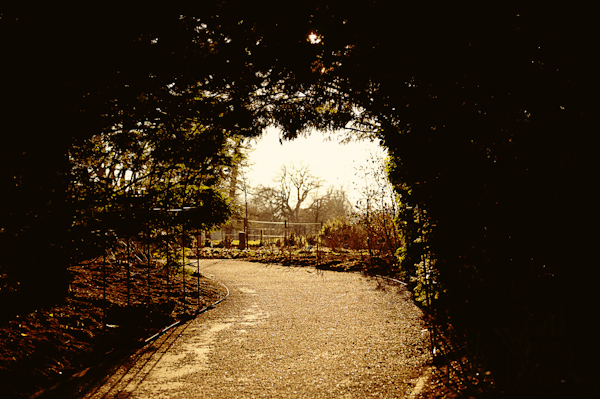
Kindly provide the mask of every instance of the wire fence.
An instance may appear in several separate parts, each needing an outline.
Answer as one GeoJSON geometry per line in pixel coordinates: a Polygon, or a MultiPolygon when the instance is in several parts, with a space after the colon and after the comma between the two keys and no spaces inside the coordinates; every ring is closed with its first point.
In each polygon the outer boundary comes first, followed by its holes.
{"type": "Polygon", "coordinates": [[[103,254],[92,261],[74,266],[71,271],[79,271],[79,281],[74,283],[74,289],[80,284],[96,287],[94,300],[102,300],[105,315],[109,313],[111,308],[127,308],[142,305],[146,308],[167,307],[172,314],[183,314],[194,308],[199,309],[207,305],[206,301],[220,296],[212,283],[200,273],[200,259],[207,258],[237,257],[241,258],[253,256],[255,260],[293,264],[322,265],[350,262],[371,264],[380,257],[381,251],[347,248],[343,244],[333,247],[328,244],[328,239],[321,236],[322,224],[281,221],[263,221],[236,219],[214,231],[209,232],[178,226],[151,228],[151,223],[140,233],[125,237],[112,230],[97,233],[99,240],[104,242],[103,254]],[[236,249],[230,252],[219,252],[217,248],[236,249]]]}
{"type": "Polygon", "coordinates": [[[240,241],[240,233],[244,233],[249,246],[267,246],[272,245],[281,246],[316,245],[319,233],[322,227],[322,223],[293,222],[285,221],[266,221],[235,219],[222,226],[218,230],[208,233],[207,237],[212,243],[221,244],[225,243],[231,245],[235,241],[240,241]]]}
{"type": "Polygon", "coordinates": [[[356,248],[344,240],[337,240],[339,245],[331,246],[331,237],[324,236],[322,223],[301,223],[282,221],[262,221],[241,219],[231,221],[206,235],[206,246],[201,251],[201,256],[208,258],[223,258],[246,259],[271,263],[336,267],[335,265],[344,265],[344,267],[360,269],[367,264],[372,265],[380,259],[381,251],[371,250],[367,248],[356,248]],[[244,242],[246,232],[248,240],[244,242]]]}
{"type": "Polygon", "coordinates": [[[111,230],[103,234],[105,243],[103,255],[87,262],[72,266],[70,271],[77,276],[71,285],[71,289],[76,291],[79,287],[95,287],[90,300],[99,302],[103,305],[104,323],[110,326],[113,322],[117,325],[119,321],[114,312],[141,306],[149,311],[157,310],[157,314],[168,314],[175,318],[207,306],[223,295],[222,288],[203,276],[200,271],[200,251],[203,246],[201,231],[188,231],[181,228],[176,231],[158,231],[145,233],[125,238],[119,237],[111,230]]]}

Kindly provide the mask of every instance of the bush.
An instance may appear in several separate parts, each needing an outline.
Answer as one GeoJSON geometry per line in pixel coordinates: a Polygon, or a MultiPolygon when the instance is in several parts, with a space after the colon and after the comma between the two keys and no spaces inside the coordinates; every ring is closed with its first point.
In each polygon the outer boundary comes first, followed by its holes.
{"type": "Polygon", "coordinates": [[[327,221],[320,231],[319,235],[325,246],[327,246],[335,250],[339,248],[354,249],[366,249],[366,233],[362,227],[358,225],[349,222],[345,217],[342,217],[327,221]]]}

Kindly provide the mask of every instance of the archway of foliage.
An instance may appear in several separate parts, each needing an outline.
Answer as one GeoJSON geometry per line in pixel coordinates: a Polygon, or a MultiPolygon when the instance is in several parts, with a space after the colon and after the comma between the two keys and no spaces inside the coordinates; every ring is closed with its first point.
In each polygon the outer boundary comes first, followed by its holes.
{"type": "MultiPolygon", "coordinates": [[[[514,396],[542,392],[556,396],[564,389],[588,394],[595,386],[587,384],[591,355],[575,344],[591,340],[576,318],[586,315],[592,290],[586,275],[594,270],[586,231],[594,221],[591,207],[590,82],[590,34],[584,11],[504,5],[484,10],[453,5],[439,8],[380,2],[304,2],[282,5],[211,1],[173,14],[159,10],[84,13],[71,9],[4,9],[0,22],[2,51],[9,63],[2,112],[6,141],[0,150],[1,176],[7,202],[1,213],[1,269],[35,289],[61,280],[72,237],[93,230],[96,212],[127,207],[141,197],[145,207],[181,202],[176,206],[201,205],[205,194],[220,204],[219,182],[233,156],[226,143],[237,135],[254,136],[269,124],[280,126],[288,139],[309,128],[328,129],[344,128],[356,135],[380,138],[392,157],[390,177],[400,198],[398,222],[406,244],[401,267],[407,274],[422,275],[416,264],[428,261],[434,265],[440,287],[437,301],[426,303],[432,315],[447,321],[468,338],[472,336],[502,390],[514,396]],[[105,172],[115,159],[134,179],[122,186],[115,174],[105,172]],[[35,244],[39,256],[26,249],[35,244]]],[[[225,208],[204,221],[210,223],[226,216],[225,208]]]]}

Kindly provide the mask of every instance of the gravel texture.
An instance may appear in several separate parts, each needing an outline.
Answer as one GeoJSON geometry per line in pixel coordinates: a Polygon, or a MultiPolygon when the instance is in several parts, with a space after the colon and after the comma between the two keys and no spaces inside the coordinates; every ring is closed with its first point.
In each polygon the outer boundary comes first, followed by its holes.
{"type": "Polygon", "coordinates": [[[321,271],[308,267],[288,267],[228,260],[204,260],[200,266],[201,272],[225,284],[230,289],[230,296],[220,304],[191,321],[169,330],[157,340],[136,353],[100,385],[87,394],[86,398],[362,398],[372,397],[399,398],[416,398],[427,380],[430,352],[428,348],[428,334],[420,319],[422,315],[402,285],[392,285],[356,274],[321,271]]]}

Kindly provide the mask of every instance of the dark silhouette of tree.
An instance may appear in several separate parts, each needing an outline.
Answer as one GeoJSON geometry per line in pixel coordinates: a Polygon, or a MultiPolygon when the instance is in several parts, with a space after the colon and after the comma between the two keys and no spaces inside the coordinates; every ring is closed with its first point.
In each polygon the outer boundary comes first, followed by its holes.
{"type": "Polygon", "coordinates": [[[402,268],[418,278],[416,267],[425,258],[435,262],[439,299],[432,310],[439,316],[448,316],[452,325],[476,336],[499,385],[512,396],[544,393],[549,396],[563,395],[563,390],[580,389],[588,395],[593,386],[580,387],[576,380],[584,380],[592,357],[582,348],[576,349],[572,342],[590,342],[589,333],[577,327],[577,320],[589,313],[594,288],[580,277],[592,273],[591,238],[580,233],[595,223],[591,203],[590,102],[593,76],[590,72],[590,21],[577,8],[534,8],[505,6],[486,10],[454,6],[434,9],[403,5],[395,10],[383,2],[361,2],[343,9],[330,2],[319,15],[328,21],[318,31],[322,38],[318,46],[323,49],[318,70],[323,74],[323,85],[342,101],[350,101],[361,113],[354,126],[369,134],[375,133],[389,150],[393,165],[390,175],[401,198],[401,222],[408,239],[402,268]],[[546,335],[541,324],[553,325],[558,319],[567,330],[546,335]],[[556,347],[555,360],[549,359],[546,347],[556,347]],[[528,376],[528,383],[518,384],[528,376]]]}
{"type": "Polygon", "coordinates": [[[417,264],[424,258],[433,260],[441,289],[430,311],[464,333],[479,337],[480,347],[501,388],[508,395],[559,397],[564,392],[590,396],[595,386],[577,381],[593,381],[590,353],[577,344],[594,341],[579,321],[591,313],[594,262],[590,230],[596,222],[591,192],[593,186],[592,103],[594,88],[591,12],[569,5],[542,8],[506,5],[484,8],[451,5],[434,7],[413,3],[313,1],[258,8],[253,2],[207,2],[174,14],[155,9],[87,12],[53,5],[32,9],[7,5],[0,14],[0,45],[5,67],[2,97],[3,144],[0,148],[0,182],[5,203],[0,215],[0,258],[2,269],[42,297],[64,284],[73,218],[79,213],[69,193],[71,178],[69,154],[72,144],[115,132],[114,145],[138,155],[136,135],[145,134],[157,157],[170,166],[201,159],[211,165],[231,135],[254,136],[269,124],[281,127],[288,139],[306,130],[346,128],[359,136],[378,137],[388,149],[392,163],[390,176],[401,199],[399,222],[407,244],[401,267],[418,278],[417,264]],[[545,334],[542,325],[553,325],[552,334],[545,334]],[[203,134],[186,137],[199,126],[203,134]],[[275,19],[266,9],[280,11],[275,19]]]}

